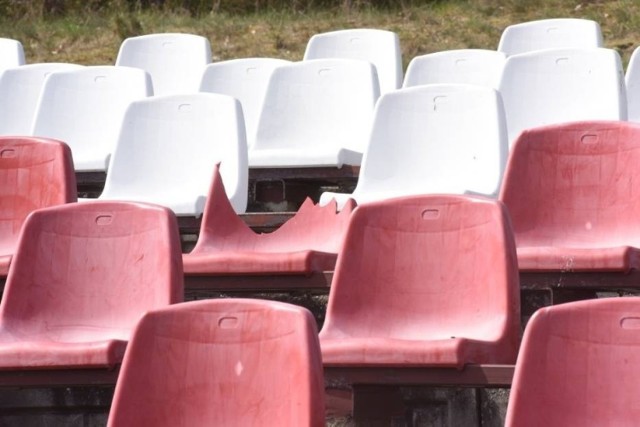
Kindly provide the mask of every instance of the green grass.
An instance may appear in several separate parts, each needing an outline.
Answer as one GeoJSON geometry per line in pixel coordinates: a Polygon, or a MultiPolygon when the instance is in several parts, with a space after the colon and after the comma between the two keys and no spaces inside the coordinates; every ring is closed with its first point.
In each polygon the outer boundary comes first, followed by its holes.
{"type": "Polygon", "coordinates": [[[302,1],[290,1],[293,6],[276,8],[266,1],[254,0],[245,4],[238,13],[212,12],[224,2],[184,2],[180,4],[198,4],[198,13],[184,9],[170,8],[170,1],[163,7],[129,7],[127,2],[112,2],[109,7],[98,8],[95,1],[71,10],[46,13],[39,1],[21,18],[0,17],[0,36],[19,39],[24,45],[28,62],[72,62],[90,65],[114,63],[120,43],[125,37],[158,32],[182,32],[200,34],[210,39],[215,60],[254,56],[266,56],[297,60],[302,59],[306,42],[315,33],[346,28],[380,28],[397,32],[400,37],[405,67],[413,56],[447,49],[468,48],[496,49],[502,30],[509,24],[544,18],[567,17],[593,19],[601,24],[606,47],[617,49],[626,63],[634,47],[640,43],[640,3],[633,1],[498,0],[400,1],[394,7],[374,8],[368,2],[344,1],[338,6],[315,8],[304,6],[302,1]]]}

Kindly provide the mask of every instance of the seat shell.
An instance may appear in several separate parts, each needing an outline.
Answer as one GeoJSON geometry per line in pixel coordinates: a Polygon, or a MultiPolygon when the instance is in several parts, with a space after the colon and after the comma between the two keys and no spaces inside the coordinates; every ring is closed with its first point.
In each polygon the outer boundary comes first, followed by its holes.
{"type": "Polygon", "coordinates": [[[629,60],[625,76],[625,84],[627,96],[628,114],[628,120],[636,122],[640,122],[640,48],[635,48],[629,60]]]}
{"type": "Polygon", "coordinates": [[[26,63],[23,45],[20,41],[7,38],[0,38],[0,71],[10,68],[21,66],[26,63]]]}
{"type": "Polygon", "coordinates": [[[304,308],[278,302],[247,299],[220,299],[186,303],[147,313],[137,327],[125,357],[116,388],[108,423],[110,427],[136,425],[171,426],[187,425],[254,426],[263,425],[292,426],[325,426],[324,381],[315,321],[310,312],[304,308]]]}
{"type": "Polygon", "coordinates": [[[359,206],[354,212],[338,260],[329,298],[326,319],[320,335],[324,366],[433,366],[462,368],[467,363],[509,364],[515,361],[520,335],[519,284],[514,244],[506,210],[501,203],[489,199],[449,195],[426,195],[387,200],[359,206]]]}

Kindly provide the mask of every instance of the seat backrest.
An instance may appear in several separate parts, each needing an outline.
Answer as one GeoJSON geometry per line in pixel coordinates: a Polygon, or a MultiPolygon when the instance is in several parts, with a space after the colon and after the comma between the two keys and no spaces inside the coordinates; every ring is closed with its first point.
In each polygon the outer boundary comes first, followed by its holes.
{"type": "Polygon", "coordinates": [[[452,337],[496,341],[509,347],[501,357],[515,359],[519,337],[519,286],[515,248],[506,209],[501,203],[489,199],[450,195],[423,195],[392,199],[360,205],[355,209],[338,259],[330,293],[326,319],[321,334],[350,335],[365,339],[379,337],[408,340],[447,340],[452,337]]]}
{"type": "Polygon", "coordinates": [[[517,362],[510,395],[505,425],[509,427],[547,426],[634,426],[640,416],[640,407],[636,404],[640,386],[637,370],[631,368],[640,364],[640,303],[638,298],[609,298],[571,303],[542,308],[536,312],[527,325],[517,362]]]}
{"type": "Polygon", "coordinates": [[[171,208],[177,215],[200,215],[203,211],[216,163],[221,162],[220,170],[226,192],[235,211],[242,214],[246,209],[248,196],[248,178],[247,151],[241,107],[238,101],[230,96],[208,93],[189,94],[154,97],[134,102],[129,107],[126,112],[101,199],[146,201],[161,204],[171,208]]]}
{"type": "Polygon", "coordinates": [[[19,233],[28,214],[37,209],[77,201],[76,182],[70,148],[61,142],[42,138],[22,137],[0,137],[0,256],[12,254],[17,243],[19,233]]]}
{"type": "Polygon", "coordinates": [[[640,161],[640,124],[625,122],[576,122],[533,129],[523,132],[514,145],[508,162],[500,197],[510,212],[518,246],[548,246],[591,247],[597,242],[599,247],[613,247],[621,245],[640,245],[640,231],[637,226],[637,219],[640,214],[640,171],[637,166],[640,161]]]}
{"type": "Polygon", "coordinates": [[[497,51],[503,52],[508,56],[537,50],[553,48],[594,48],[603,46],[603,37],[599,24],[595,21],[583,19],[560,18],[539,20],[521,23],[509,26],[502,32],[497,51]]]}
{"type": "Polygon", "coordinates": [[[369,144],[364,156],[359,178],[354,194],[355,199],[366,193],[384,192],[389,194],[456,193],[474,192],[489,195],[497,195],[506,161],[508,149],[505,119],[500,96],[494,89],[469,85],[430,85],[403,89],[384,95],[377,104],[369,144]]]}
{"type": "Polygon", "coordinates": [[[400,88],[403,80],[401,50],[398,35],[390,31],[374,29],[348,29],[317,34],[311,37],[307,45],[304,56],[304,60],[331,58],[346,58],[364,60],[370,62],[374,65],[377,72],[381,94],[400,88]]]}
{"type": "Polygon", "coordinates": [[[324,386],[322,365],[315,321],[309,311],[301,307],[273,301],[245,299],[219,299],[186,303],[148,313],[140,322],[127,350],[116,388],[108,423],[111,427],[129,425],[175,426],[184,425],[256,426],[260,425],[295,426],[324,426],[324,386]]]}
{"type": "Polygon", "coordinates": [[[177,221],[168,209],[155,206],[118,202],[93,202],[75,203],[41,209],[32,213],[25,222],[11,266],[0,306],[0,326],[15,336],[22,335],[35,339],[67,342],[98,341],[105,338],[128,340],[135,325],[144,312],[183,300],[182,261],[177,221]]]}
{"type": "Polygon", "coordinates": [[[23,46],[18,40],[5,38],[0,38],[0,71],[10,68],[20,66],[25,64],[25,58],[23,46]]]}
{"type": "Polygon", "coordinates": [[[0,135],[27,135],[31,133],[37,105],[43,86],[45,78],[52,72],[82,68],[82,65],[63,63],[40,63],[19,66],[7,69],[0,75],[0,111],[0,135]]]}
{"type": "Polygon", "coordinates": [[[459,84],[475,84],[493,88],[497,88],[499,80],[506,58],[504,53],[490,50],[478,49],[461,49],[438,52],[419,56],[412,59],[407,69],[403,84],[405,88],[419,85],[452,83],[459,84]]]}
{"type": "Polygon", "coordinates": [[[71,147],[76,171],[106,171],[108,159],[114,148],[125,110],[132,101],[152,95],[151,82],[148,74],[142,70],[126,67],[102,66],[91,66],[76,70],[62,71],[51,74],[46,77],[37,108],[32,131],[33,135],[55,138],[65,141],[71,147]]]}
{"type": "Polygon", "coordinates": [[[206,66],[200,84],[200,91],[217,93],[231,96],[239,100],[242,106],[247,136],[247,142],[250,147],[253,142],[258,120],[271,74],[276,67],[291,64],[291,61],[273,58],[243,58],[213,63],[206,66]]]}
{"type": "Polygon", "coordinates": [[[211,47],[208,39],[199,35],[172,33],[164,33],[162,34],[152,34],[127,38],[122,43],[119,50],[115,65],[140,68],[150,73],[153,83],[153,91],[155,95],[161,95],[196,92],[205,66],[211,62],[211,47]]]}
{"type": "Polygon", "coordinates": [[[251,149],[301,149],[326,146],[351,149],[360,152],[364,152],[367,133],[370,127],[374,108],[378,95],[377,82],[373,66],[366,61],[343,59],[320,59],[299,62],[276,68],[271,76],[258,124],[255,141],[251,149]]]}
{"type": "Polygon", "coordinates": [[[499,88],[503,98],[507,119],[509,138],[511,145],[524,129],[557,123],[582,120],[627,120],[627,105],[624,81],[624,74],[619,54],[613,50],[601,48],[594,49],[570,49],[537,51],[508,57],[505,64],[499,88]]]}
{"type": "Polygon", "coordinates": [[[640,48],[636,48],[631,55],[627,68],[625,76],[628,110],[628,120],[636,122],[640,122],[640,48]]]}

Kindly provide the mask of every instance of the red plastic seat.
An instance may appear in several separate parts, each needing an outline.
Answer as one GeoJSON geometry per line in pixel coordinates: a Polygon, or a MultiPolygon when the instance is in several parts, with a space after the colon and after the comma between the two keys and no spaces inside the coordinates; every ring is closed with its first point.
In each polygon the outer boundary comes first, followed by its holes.
{"type": "Polygon", "coordinates": [[[77,201],[76,183],[70,149],[66,144],[50,139],[30,137],[0,137],[0,277],[6,277],[11,259],[14,252],[20,230],[28,214],[34,210],[45,207],[77,201]]]}
{"type": "Polygon", "coordinates": [[[570,123],[527,130],[521,134],[511,152],[500,197],[509,210],[516,240],[520,271],[532,272],[627,271],[640,267],[640,144],[640,123],[596,121],[570,123]]]}
{"type": "Polygon", "coordinates": [[[640,384],[637,367],[640,363],[640,299],[635,297],[583,301],[544,308],[535,313],[526,328],[517,362],[509,400],[506,423],[507,427],[548,426],[636,426],[640,417],[640,407],[637,403],[640,384]]]}
{"type": "Polygon", "coordinates": [[[314,205],[310,198],[306,200],[294,217],[272,233],[258,234],[251,230],[234,211],[225,193],[219,172],[216,166],[211,188],[204,211],[198,242],[192,252],[183,256],[185,274],[192,275],[275,274],[305,274],[334,269],[338,251],[342,242],[355,203],[351,199],[340,212],[336,213],[335,201],[325,206],[314,205]]]}
{"type": "Polygon", "coordinates": [[[279,302],[245,299],[221,299],[185,303],[148,313],[139,323],[126,354],[116,388],[108,423],[110,427],[123,426],[324,426],[324,381],[315,321],[309,311],[303,308],[279,302]]]}
{"type": "Polygon", "coordinates": [[[520,336],[519,284],[514,244],[505,207],[497,201],[466,196],[427,195],[392,199],[359,206],[354,212],[338,261],[331,289],[325,324],[320,334],[323,362],[327,366],[383,366],[387,365],[461,367],[468,363],[514,363],[520,336]]]}
{"type": "Polygon", "coordinates": [[[4,295],[0,304],[0,369],[26,369],[110,367],[121,361],[126,344],[135,325],[146,311],[182,301],[183,283],[179,234],[175,217],[169,209],[148,205],[120,202],[89,202],[80,204],[76,203],[41,209],[31,214],[25,222],[6,283],[4,295]]]}

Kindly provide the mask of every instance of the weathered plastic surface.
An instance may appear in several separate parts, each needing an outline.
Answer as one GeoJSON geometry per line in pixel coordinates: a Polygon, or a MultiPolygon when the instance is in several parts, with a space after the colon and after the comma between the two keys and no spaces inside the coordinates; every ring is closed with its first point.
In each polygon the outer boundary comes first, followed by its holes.
{"type": "Polygon", "coordinates": [[[117,202],[74,203],[38,210],[30,215],[24,225],[9,273],[0,307],[0,369],[48,369],[112,367],[121,361],[128,340],[137,322],[146,311],[182,301],[184,292],[179,234],[175,217],[168,209],[157,206],[117,202]]]}
{"type": "Polygon", "coordinates": [[[628,120],[636,122],[640,122],[640,49],[636,47],[631,56],[627,68],[625,76],[628,110],[628,120]]]}
{"type": "Polygon", "coordinates": [[[106,171],[110,156],[115,146],[125,110],[131,102],[153,94],[149,75],[142,70],[126,67],[104,66],[90,66],[78,70],[60,71],[49,75],[45,80],[36,111],[32,133],[34,135],[59,139],[67,143],[72,151],[76,171],[106,171]]]}
{"type": "Polygon", "coordinates": [[[273,301],[245,299],[219,299],[180,304],[146,314],[137,327],[121,369],[107,426],[268,426],[324,426],[324,381],[315,321],[310,312],[300,307],[273,301]]]}
{"type": "Polygon", "coordinates": [[[20,41],[7,38],[0,38],[0,71],[10,68],[25,65],[25,58],[23,46],[20,41]]]}
{"type": "Polygon", "coordinates": [[[206,66],[200,84],[200,91],[217,93],[232,96],[241,102],[246,129],[248,147],[252,145],[255,136],[259,115],[261,111],[269,80],[274,68],[291,64],[291,61],[274,58],[242,58],[212,63],[206,66]]]}
{"type": "Polygon", "coordinates": [[[475,84],[492,88],[497,88],[506,58],[504,53],[490,50],[478,49],[462,49],[443,51],[414,57],[409,63],[402,87],[410,87],[428,84],[475,84]]]}
{"type": "Polygon", "coordinates": [[[304,60],[332,58],[341,58],[365,60],[371,63],[375,66],[378,78],[381,95],[401,87],[403,78],[402,61],[402,53],[398,35],[390,31],[375,29],[347,29],[317,34],[311,37],[307,44],[304,56],[304,60]]]}
{"type": "Polygon", "coordinates": [[[52,72],[82,68],[81,65],[65,63],[39,63],[19,66],[4,70],[0,76],[0,112],[0,135],[27,135],[31,133],[38,100],[46,77],[52,72]]]}
{"type": "Polygon", "coordinates": [[[132,103],[126,112],[103,192],[99,198],[103,200],[130,200],[154,203],[169,207],[178,215],[200,216],[203,211],[216,163],[221,162],[221,173],[224,185],[234,210],[238,213],[244,213],[247,206],[248,186],[247,148],[241,107],[238,101],[230,96],[208,93],[194,93],[178,95],[157,96],[132,103]]]}
{"type": "Polygon", "coordinates": [[[527,326],[518,358],[511,390],[505,425],[509,427],[548,426],[636,426],[640,417],[640,407],[636,404],[640,386],[635,368],[640,362],[640,302],[638,298],[627,297],[584,301],[542,308],[534,314],[527,326]]]}
{"type": "Polygon", "coordinates": [[[462,368],[467,363],[515,363],[520,334],[519,283],[515,249],[506,209],[501,203],[485,198],[449,195],[424,195],[383,201],[360,206],[354,211],[344,244],[339,256],[331,288],[326,318],[320,337],[324,366],[433,366],[462,368]]]}
{"type": "Polygon", "coordinates": [[[599,24],[595,21],[583,19],[560,18],[539,20],[521,23],[509,26],[503,31],[499,42],[498,51],[503,52],[509,56],[543,49],[558,48],[592,48],[603,47],[603,37],[599,24]]]}
{"type": "Polygon", "coordinates": [[[155,95],[163,95],[196,92],[205,66],[212,62],[211,47],[208,39],[198,35],[174,33],[164,33],[160,34],[151,34],[127,38],[121,44],[116,61],[115,66],[128,66],[142,69],[150,73],[153,83],[153,90],[155,95]]]}
{"type": "Polygon", "coordinates": [[[591,49],[565,49],[537,51],[508,57],[504,67],[499,89],[502,96],[506,113],[510,144],[512,144],[523,130],[546,125],[581,120],[627,120],[627,105],[624,81],[624,72],[619,54],[614,50],[602,48],[591,49]]]}
{"type": "Polygon", "coordinates": [[[307,274],[334,269],[337,255],[342,243],[354,204],[352,200],[337,214],[335,203],[323,207],[314,205],[310,198],[306,200],[295,215],[278,229],[269,234],[258,234],[251,230],[233,210],[226,196],[220,175],[216,166],[210,193],[209,193],[197,244],[191,253],[183,255],[184,268],[185,274],[227,275],[232,274],[307,274]]]}
{"type": "Polygon", "coordinates": [[[249,152],[249,167],[299,167],[360,165],[372,119],[375,103],[379,95],[376,73],[372,64],[365,61],[348,59],[320,59],[299,62],[276,68],[271,75],[257,129],[256,138],[249,152]]]}
{"type": "Polygon", "coordinates": [[[16,248],[20,231],[28,214],[37,209],[77,201],[76,183],[70,148],[61,142],[42,138],[24,137],[0,137],[0,278],[7,275],[12,256],[16,248]]]}
{"type": "Polygon", "coordinates": [[[534,129],[524,132],[513,147],[507,167],[500,198],[509,209],[517,244],[520,271],[625,271],[640,267],[640,175],[640,124],[625,122],[577,122],[534,129]]]}
{"type": "Polygon", "coordinates": [[[498,92],[490,88],[468,85],[431,85],[403,89],[384,95],[377,103],[368,149],[365,154],[356,187],[352,194],[323,193],[320,200],[322,205],[335,197],[340,207],[346,198],[351,197],[359,204],[411,194],[444,193],[462,194],[467,193],[497,196],[508,153],[508,144],[504,110],[498,92]]]}

